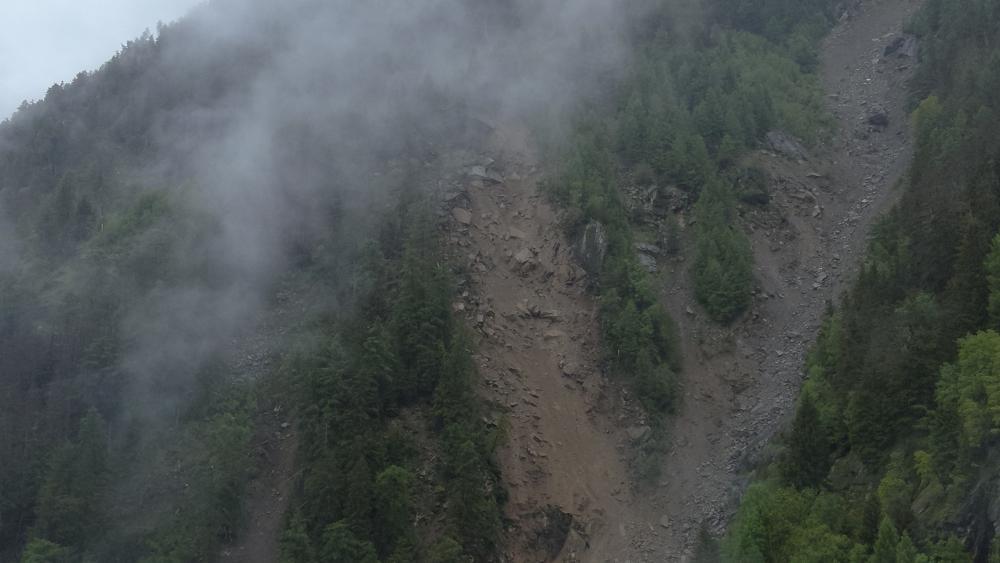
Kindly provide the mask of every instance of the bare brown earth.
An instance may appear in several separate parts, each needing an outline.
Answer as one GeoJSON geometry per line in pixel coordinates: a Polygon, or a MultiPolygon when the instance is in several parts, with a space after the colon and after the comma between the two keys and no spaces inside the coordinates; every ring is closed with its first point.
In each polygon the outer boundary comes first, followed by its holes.
{"type": "Polygon", "coordinates": [[[510,496],[506,511],[513,524],[507,556],[512,561],[547,561],[562,552],[564,559],[586,558],[587,539],[601,536],[624,520],[630,497],[627,471],[620,448],[623,432],[608,415],[615,401],[598,368],[599,354],[598,312],[557,221],[556,213],[538,190],[539,175],[525,133],[514,128],[498,128],[482,161],[497,160],[493,167],[505,173],[502,185],[473,179],[462,182],[453,201],[451,247],[469,266],[471,287],[453,307],[465,315],[479,336],[477,360],[485,397],[497,405],[509,429],[509,438],[498,455],[510,496]]]}

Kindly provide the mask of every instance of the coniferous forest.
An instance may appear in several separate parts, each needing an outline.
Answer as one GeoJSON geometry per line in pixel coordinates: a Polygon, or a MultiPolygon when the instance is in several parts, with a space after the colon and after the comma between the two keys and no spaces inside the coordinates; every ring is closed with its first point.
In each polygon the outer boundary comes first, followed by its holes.
{"type": "Polygon", "coordinates": [[[840,305],[830,311],[807,362],[805,386],[781,453],[747,494],[724,547],[726,556],[734,560],[787,561],[992,561],[999,557],[994,525],[997,473],[992,373],[995,359],[998,243],[995,92],[997,7],[991,2],[966,4],[929,0],[908,27],[921,41],[920,63],[910,89],[916,141],[914,163],[903,182],[900,203],[878,223],[870,239],[862,269],[840,305]]]}
{"type": "MultiPolygon", "coordinates": [[[[775,130],[818,152],[836,128],[819,77],[822,41],[852,10],[832,0],[565,0],[545,7],[527,0],[394,2],[296,0],[283,7],[255,0],[210,0],[186,17],[129,41],[101,67],[56,85],[0,123],[0,563],[255,561],[372,563],[558,560],[596,561],[594,552],[668,561],[682,553],[626,553],[616,542],[671,528],[670,519],[638,503],[673,477],[686,406],[692,404],[690,372],[709,354],[685,345],[684,322],[700,315],[717,331],[751,330],[760,283],[748,218],[770,208],[774,184],[757,157],[775,130]],[[576,327],[588,338],[592,320],[596,361],[559,357],[563,393],[591,392],[581,373],[597,374],[587,421],[614,442],[628,470],[605,483],[573,483],[544,449],[574,447],[543,433],[559,431],[515,410],[528,404],[558,418],[564,406],[529,389],[502,402],[490,394],[484,341],[523,342],[549,352],[576,327]],[[475,280],[492,268],[462,234],[479,228],[500,245],[552,234],[498,223],[468,192],[537,182],[531,205],[552,205],[574,282],[559,289],[593,302],[592,311],[486,310],[503,295],[478,295],[475,280]],[[539,164],[510,163],[489,146],[507,122],[527,123],[539,164]],[[638,185],[677,199],[657,235],[637,215],[626,189],[638,185]],[[663,297],[668,278],[635,248],[653,248],[691,284],[691,306],[674,311],[663,297]],[[548,480],[585,489],[572,507],[548,490],[525,518],[524,492],[548,480]],[[498,319],[519,326],[544,318],[548,332],[503,341],[487,326],[498,319]],[[270,538],[244,552],[233,552],[266,515],[276,523],[270,538]],[[587,510],[603,496],[632,499],[595,519],[587,510]],[[539,450],[509,451],[519,431],[539,450]],[[599,239],[596,266],[579,242],[599,239]],[[287,489],[259,493],[270,474],[287,489]],[[529,456],[539,469],[519,472],[529,456]]],[[[904,28],[921,46],[907,90],[913,157],[893,205],[871,227],[858,268],[812,335],[795,406],[763,456],[742,468],[727,518],[687,533],[700,561],[1000,562],[1000,168],[1000,0],[924,0],[904,28]]],[[[552,283],[535,246],[510,254],[510,283],[552,283]]],[[[522,370],[509,368],[503,377],[523,382],[522,370]]]]}

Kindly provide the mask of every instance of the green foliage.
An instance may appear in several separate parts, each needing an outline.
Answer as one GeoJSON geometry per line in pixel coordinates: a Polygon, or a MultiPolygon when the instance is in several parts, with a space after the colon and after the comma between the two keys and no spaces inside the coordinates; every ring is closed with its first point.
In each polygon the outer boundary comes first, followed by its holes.
{"type": "Polygon", "coordinates": [[[803,35],[814,41],[832,22],[837,4],[829,0],[711,0],[708,5],[718,20],[733,26],[766,36],[773,40],[797,41],[803,35]]]}
{"type": "Polygon", "coordinates": [[[463,554],[462,547],[457,541],[450,537],[445,537],[432,545],[428,551],[426,559],[427,563],[465,563],[466,559],[463,554]]]}
{"type": "Polygon", "coordinates": [[[577,137],[564,161],[560,178],[550,186],[553,196],[567,206],[577,211],[579,219],[571,228],[571,234],[593,220],[601,223],[607,232],[608,246],[600,277],[602,325],[605,352],[616,374],[629,378],[639,399],[649,414],[659,417],[673,408],[674,382],[672,370],[679,367],[680,362],[673,322],[658,300],[647,273],[642,269],[635,255],[631,231],[614,181],[616,173],[609,140],[609,128],[600,124],[586,123],[581,125],[577,137]]]}
{"type": "MultiPolygon", "coordinates": [[[[995,86],[1000,83],[1000,58],[995,47],[1000,21],[1000,3],[990,0],[960,7],[941,0],[928,0],[911,26],[921,39],[921,58],[914,84],[915,157],[899,205],[876,225],[861,272],[837,312],[830,316],[807,363],[806,397],[815,403],[815,414],[799,410],[782,468],[784,481],[802,487],[815,487],[810,465],[795,455],[806,436],[796,428],[820,428],[830,439],[835,470],[819,486],[860,509],[846,512],[850,524],[844,529],[874,561],[984,561],[998,544],[990,545],[994,525],[972,515],[989,497],[980,486],[1000,473],[994,452],[1000,421],[1000,386],[996,358],[1000,357],[996,296],[1000,280],[1000,179],[995,86]],[[969,522],[963,537],[953,536],[959,522],[969,522]]],[[[818,520],[836,530],[844,517],[828,513],[818,520]]],[[[797,528],[803,532],[811,527],[805,521],[797,528]]],[[[767,25],[755,19],[750,27],[767,25]]]]}
{"type": "Polygon", "coordinates": [[[952,534],[947,537],[935,543],[930,549],[931,560],[937,563],[970,563],[974,560],[966,550],[962,542],[952,534]]]}
{"type": "Polygon", "coordinates": [[[25,548],[20,560],[21,563],[67,563],[71,561],[70,550],[47,540],[37,538],[30,541],[25,548]]]}
{"type": "Polygon", "coordinates": [[[910,522],[912,518],[910,509],[912,498],[912,488],[897,467],[892,467],[886,474],[878,485],[877,492],[879,501],[885,516],[895,528],[905,528],[910,522]]]}
{"type": "Polygon", "coordinates": [[[960,341],[958,361],[943,368],[938,392],[942,399],[948,401],[956,408],[961,424],[961,442],[966,448],[977,449],[987,444],[1000,430],[1000,335],[991,330],[966,337],[960,341]]]}
{"type": "Polygon", "coordinates": [[[869,563],[896,563],[897,555],[897,546],[900,540],[898,532],[890,519],[887,517],[882,519],[879,529],[878,534],[869,563]]]}
{"type": "Polygon", "coordinates": [[[830,466],[829,458],[831,451],[828,433],[821,423],[820,415],[809,392],[805,390],[798,406],[788,441],[788,450],[781,465],[782,478],[785,482],[798,488],[810,488],[819,486],[825,478],[830,466]]]}
{"type": "Polygon", "coordinates": [[[895,554],[896,556],[895,563],[917,563],[919,554],[909,535],[905,531],[901,536],[899,542],[896,547],[895,554]]]}
{"type": "Polygon", "coordinates": [[[735,198],[732,190],[718,181],[712,181],[705,186],[696,206],[697,230],[698,237],[693,272],[696,296],[714,319],[721,322],[733,321],[749,304],[753,286],[752,265],[752,253],[747,238],[736,226],[735,198]]]}
{"type": "Polygon", "coordinates": [[[411,523],[413,519],[412,495],[413,477],[406,469],[393,465],[388,467],[376,476],[374,490],[376,521],[375,529],[381,537],[377,544],[387,546],[390,551],[394,551],[394,547],[407,540],[411,532],[411,523]]]}
{"type": "Polygon", "coordinates": [[[1000,328],[1000,233],[992,239],[990,251],[986,258],[984,265],[988,282],[988,310],[991,323],[994,328],[1000,328]]]}
{"type": "Polygon", "coordinates": [[[175,477],[182,476],[185,482],[175,485],[183,491],[174,500],[177,512],[167,517],[145,539],[147,556],[142,561],[185,561],[198,559],[202,554],[214,552],[222,541],[233,539],[243,522],[243,492],[253,472],[251,445],[253,434],[252,412],[256,406],[256,398],[248,388],[227,386],[203,406],[205,410],[183,427],[168,451],[149,452],[148,464],[168,464],[173,467],[154,467],[148,476],[170,482],[169,469],[173,469],[175,477]]]}
{"type": "Polygon", "coordinates": [[[76,441],[57,448],[50,463],[45,481],[39,493],[36,524],[32,535],[66,546],[84,546],[92,539],[98,536],[101,530],[100,513],[97,506],[108,477],[107,450],[107,439],[104,421],[98,412],[92,409],[82,420],[76,441]]]}
{"type": "Polygon", "coordinates": [[[294,512],[290,517],[280,539],[280,563],[310,563],[316,560],[315,550],[312,545],[305,522],[300,512],[294,512]]]}
{"type": "Polygon", "coordinates": [[[837,500],[808,490],[800,491],[767,483],[759,483],[751,486],[743,498],[739,511],[723,544],[723,561],[773,562],[796,561],[849,561],[857,546],[847,534],[845,523],[826,522],[832,514],[843,514],[843,507],[832,507],[829,503],[837,500]]]}
{"type": "MultiPolygon", "coordinates": [[[[378,560],[398,562],[431,559],[436,547],[428,547],[426,523],[416,523],[417,499],[427,499],[439,487],[446,492],[448,510],[437,515],[457,544],[458,559],[489,560],[495,552],[501,528],[499,504],[502,497],[492,456],[494,439],[480,414],[480,401],[474,392],[475,372],[468,336],[450,314],[452,290],[431,219],[420,203],[404,198],[399,210],[400,224],[388,223],[384,228],[407,233],[402,241],[386,235],[368,247],[361,277],[369,281],[358,312],[341,323],[322,322],[312,328],[301,349],[287,360],[285,370],[298,389],[302,458],[301,511],[289,521],[282,545],[283,559],[355,561],[378,560]],[[403,411],[419,413],[434,440],[417,451],[400,432],[401,427],[417,433],[413,416],[400,416],[403,411]],[[434,476],[430,482],[414,477],[418,470],[425,475],[430,468],[434,476]],[[438,452],[437,467],[431,466],[434,452],[438,452]]],[[[447,561],[449,550],[441,547],[440,560],[447,561]]]]}
{"type": "Polygon", "coordinates": [[[322,543],[319,553],[320,559],[325,562],[334,563],[379,563],[376,555],[374,546],[369,542],[358,538],[354,533],[351,526],[343,521],[339,521],[326,527],[323,532],[322,543]]]}
{"type": "MultiPolygon", "coordinates": [[[[725,170],[735,165],[742,153],[756,145],[768,130],[780,128],[811,141],[825,124],[821,93],[815,76],[803,70],[815,65],[815,49],[810,48],[822,32],[825,19],[791,15],[789,20],[775,19],[768,29],[779,36],[794,34],[795,54],[761,36],[765,25],[732,24],[755,32],[723,31],[716,34],[708,45],[688,46],[674,42],[671,28],[649,32],[647,42],[640,44],[630,77],[620,89],[616,114],[603,122],[589,114],[577,128],[577,135],[563,159],[563,171],[553,188],[554,195],[568,207],[579,211],[573,228],[595,219],[607,227],[612,242],[602,284],[605,290],[616,290],[604,317],[611,320],[605,337],[613,359],[622,354],[639,357],[620,346],[624,335],[643,337],[644,326],[624,326],[641,320],[644,305],[634,298],[635,312],[630,307],[630,288],[622,283],[638,276],[607,275],[633,266],[634,258],[615,183],[628,174],[663,184],[675,184],[699,196],[696,255],[692,271],[698,296],[713,318],[728,323],[748,306],[753,285],[751,247],[737,224],[735,191],[722,179],[725,170]]],[[[656,384],[657,377],[641,379],[665,397],[667,388],[656,384]]],[[[646,409],[656,413],[662,400],[653,397],[646,409]]],[[[745,7],[727,6],[725,22],[734,10],[743,12],[745,7]]],[[[778,4],[767,2],[769,10],[778,4]]]]}

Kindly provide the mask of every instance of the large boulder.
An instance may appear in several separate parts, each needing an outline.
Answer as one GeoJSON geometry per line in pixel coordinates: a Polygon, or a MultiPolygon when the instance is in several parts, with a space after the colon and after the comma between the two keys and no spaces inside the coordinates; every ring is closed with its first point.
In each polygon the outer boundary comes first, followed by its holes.
{"type": "Polygon", "coordinates": [[[500,184],[504,181],[502,175],[488,165],[473,165],[468,171],[468,175],[471,179],[481,181],[485,183],[496,184],[500,184]]]}
{"type": "Polygon", "coordinates": [[[573,248],[578,260],[587,272],[592,275],[599,275],[607,252],[608,241],[605,227],[597,221],[591,221],[585,227],[574,243],[573,248]]]}
{"type": "Polygon", "coordinates": [[[662,255],[662,250],[658,247],[654,245],[646,243],[636,243],[635,245],[637,252],[638,260],[641,266],[649,273],[656,273],[658,270],[657,258],[655,257],[662,255]]]}
{"type": "Polygon", "coordinates": [[[896,37],[885,49],[883,53],[885,57],[894,56],[898,58],[916,58],[918,49],[918,39],[914,36],[909,34],[896,37]]]}
{"type": "Polygon", "coordinates": [[[795,160],[807,160],[807,151],[800,141],[790,134],[779,130],[775,130],[767,133],[765,139],[766,144],[769,149],[788,158],[795,160]]]}
{"type": "Polygon", "coordinates": [[[888,111],[880,107],[874,107],[869,113],[867,117],[867,122],[872,126],[881,129],[887,128],[890,122],[888,111]]]}
{"type": "Polygon", "coordinates": [[[462,225],[470,225],[472,221],[472,214],[470,211],[460,207],[452,208],[452,215],[457,222],[462,225]]]}

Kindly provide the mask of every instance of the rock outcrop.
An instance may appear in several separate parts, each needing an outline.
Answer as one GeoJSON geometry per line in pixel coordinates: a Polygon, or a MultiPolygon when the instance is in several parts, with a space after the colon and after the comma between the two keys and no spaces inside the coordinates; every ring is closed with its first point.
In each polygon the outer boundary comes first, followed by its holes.
{"type": "Polygon", "coordinates": [[[581,234],[574,243],[574,251],[578,260],[587,272],[592,275],[599,275],[607,252],[607,235],[605,227],[597,221],[591,221],[586,226],[581,234]]]}

